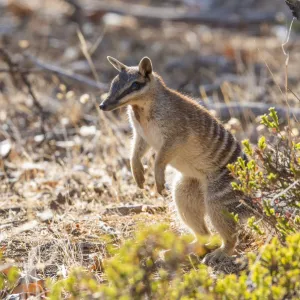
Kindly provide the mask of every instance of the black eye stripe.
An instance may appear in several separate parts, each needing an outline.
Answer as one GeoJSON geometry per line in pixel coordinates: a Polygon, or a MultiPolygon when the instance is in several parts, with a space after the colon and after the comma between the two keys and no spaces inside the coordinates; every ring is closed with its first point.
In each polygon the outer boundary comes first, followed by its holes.
{"type": "Polygon", "coordinates": [[[123,91],[123,93],[117,97],[117,100],[119,100],[124,97],[133,92],[139,90],[145,86],[146,84],[146,82],[143,83],[139,82],[139,88],[137,89],[133,88],[132,84],[127,90],[123,91]]]}

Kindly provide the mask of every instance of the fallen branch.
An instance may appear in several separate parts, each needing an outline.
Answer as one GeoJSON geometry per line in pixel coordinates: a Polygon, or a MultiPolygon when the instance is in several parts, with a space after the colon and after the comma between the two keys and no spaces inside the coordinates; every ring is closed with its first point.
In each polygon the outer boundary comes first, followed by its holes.
{"type": "Polygon", "coordinates": [[[128,206],[123,206],[111,208],[106,208],[106,209],[103,214],[105,215],[110,214],[127,215],[133,214],[137,214],[145,212],[152,214],[154,214],[160,212],[164,212],[166,211],[166,207],[165,206],[161,206],[141,205],[130,205],[128,206]]]}
{"type": "Polygon", "coordinates": [[[97,15],[101,16],[106,13],[112,13],[130,16],[141,19],[146,19],[156,21],[165,21],[180,22],[209,25],[215,27],[240,28],[250,25],[271,24],[279,24],[284,21],[282,15],[277,13],[258,12],[252,13],[248,11],[245,13],[240,15],[229,13],[224,13],[224,11],[201,11],[192,12],[185,9],[160,7],[150,7],[142,5],[126,3],[126,5],[114,3],[110,3],[107,1],[103,2],[98,2],[86,9],[85,13],[91,16],[97,15]]]}
{"type": "MultiPolygon", "coordinates": [[[[26,74],[35,73],[43,72],[43,70],[35,68],[27,68],[29,69],[23,68],[19,68],[18,71],[26,74]]],[[[12,71],[8,68],[0,68],[0,73],[9,73],[12,71]]]]}
{"type": "Polygon", "coordinates": [[[67,78],[77,82],[81,84],[87,85],[94,88],[102,90],[107,90],[109,86],[106,84],[99,82],[97,82],[85,76],[77,74],[75,74],[71,71],[68,71],[61,68],[52,64],[51,65],[41,61],[31,55],[26,55],[25,57],[31,61],[35,66],[53,73],[59,76],[67,78]]]}
{"type": "Polygon", "coordinates": [[[15,87],[21,88],[20,87],[18,83],[18,76],[19,68],[17,64],[13,62],[11,58],[9,53],[5,50],[2,48],[0,48],[0,55],[2,56],[3,60],[7,65],[8,67],[8,71],[11,77],[11,79],[15,87]]]}
{"type": "Polygon", "coordinates": [[[11,208],[1,209],[0,210],[0,214],[5,214],[10,212],[8,211],[12,211],[17,213],[26,208],[18,207],[9,207],[11,208]]]}

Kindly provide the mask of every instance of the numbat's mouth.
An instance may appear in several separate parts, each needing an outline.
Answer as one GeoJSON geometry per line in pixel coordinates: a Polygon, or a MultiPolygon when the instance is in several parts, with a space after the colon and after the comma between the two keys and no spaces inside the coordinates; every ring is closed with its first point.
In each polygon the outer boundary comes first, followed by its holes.
{"type": "Polygon", "coordinates": [[[111,111],[117,109],[126,104],[127,103],[117,103],[109,104],[111,103],[102,102],[99,106],[100,109],[104,111],[111,111]]]}

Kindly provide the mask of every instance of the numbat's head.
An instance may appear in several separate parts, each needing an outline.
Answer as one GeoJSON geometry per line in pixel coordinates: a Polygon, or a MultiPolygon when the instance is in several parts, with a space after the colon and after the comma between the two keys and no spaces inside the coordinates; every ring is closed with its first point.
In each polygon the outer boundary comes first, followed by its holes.
{"type": "Polygon", "coordinates": [[[129,104],[138,104],[139,101],[141,101],[149,90],[154,81],[154,77],[152,71],[152,65],[151,61],[147,56],[142,59],[137,67],[129,67],[125,65],[116,59],[112,57],[108,56],[107,58],[110,63],[120,72],[113,80],[111,84],[110,90],[108,94],[106,99],[100,104],[100,109],[107,111],[113,110],[129,104]]]}

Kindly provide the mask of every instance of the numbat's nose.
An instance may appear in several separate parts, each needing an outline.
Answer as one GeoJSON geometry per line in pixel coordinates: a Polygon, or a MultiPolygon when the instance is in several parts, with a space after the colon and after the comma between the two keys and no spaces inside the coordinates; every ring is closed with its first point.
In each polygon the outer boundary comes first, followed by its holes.
{"type": "Polygon", "coordinates": [[[101,110],[105,110],[107,107],[107,105],[103,103],[102,102],[99,106],[99,107],[101,110]]]}

